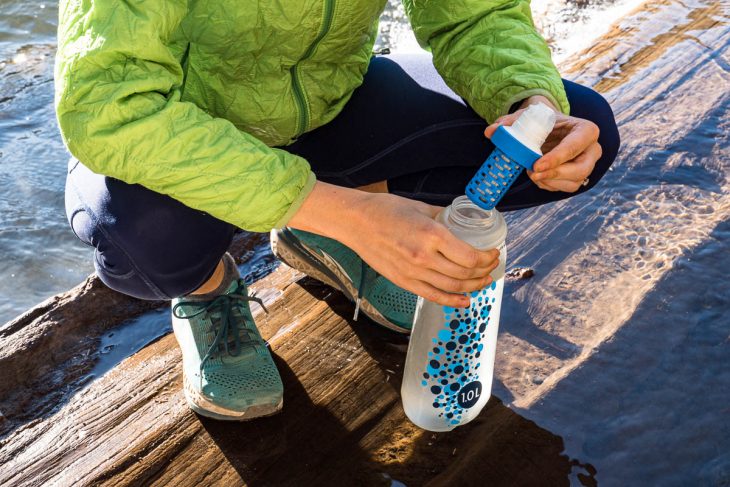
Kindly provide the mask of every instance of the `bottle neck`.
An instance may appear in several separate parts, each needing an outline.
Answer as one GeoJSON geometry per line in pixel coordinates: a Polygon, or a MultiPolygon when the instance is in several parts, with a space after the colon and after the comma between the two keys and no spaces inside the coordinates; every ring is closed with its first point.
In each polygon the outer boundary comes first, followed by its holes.
{"type": "Polygon", "coordinates": [[[447,216],[447,226],[450,228],[459,228],[476,232],[488,230],[495,225],[496,219],[495,214],[497,210],[486,210],[479,207],[474,204],[465,196],[460,196],[454,200],[449,208],[447,216]]]}
{"type": "Polygon", "coordinates": [[[486,210],[477,206],[465,196],[460,196],[453,201],[451,205],[443,211],[439,219],[453,234],[460,239],[479,249],[486,249],[497,248],[503,244],[506,236],[506,224],[501,214],[496,210],[486,210]]]}

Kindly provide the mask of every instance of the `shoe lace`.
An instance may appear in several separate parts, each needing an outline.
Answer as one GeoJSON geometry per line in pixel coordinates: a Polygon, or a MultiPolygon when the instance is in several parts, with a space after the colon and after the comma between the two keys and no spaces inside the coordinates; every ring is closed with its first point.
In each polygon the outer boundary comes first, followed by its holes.
{"type": "Polygon", "coordinates": [[[234,357],[240,354],[241,346],[247,344],[257,345],[257,340],[251,340],[248,327],[256,325],[243,314],[240,322],[233,316],[232,309],[234,305],[243,302],[257,302],[268,315],[268,311],[261,299],[252,294],[248,296],[243,280],[239,279],[237,288],[230,293],[220,295],[209,301],[180,301],[173,306],[172,312],[174,316],[180,319],[186,319],[195,317],[205,313],[218,311],[221,317],[220,324],[214,339],[200,363],[200,376],[202,382],[202,370],[207,361],[213,358],[222,343],[226,354],[234,357]],[[192,313],[179,314],[179,309],[184,306],[194,309],[192,313]],[[247,331],[248,340],[240,341],[240,331],[247,331]],[[229,337],[233,338],[233,347],[231,347],[229,337]],[[245,324],[241,329],[240,323],[245,324]]]}
{"type": "Polygon", "coordinates": [[[362,298],[364,294],[365,290],[366,282],[367,281],[366,276],[371,268],[364,260],[361,260],[361,272],[358,287],[357,289],[356,304],[353,317],[353,321],[357,321],[361,304],[362,298]]]}

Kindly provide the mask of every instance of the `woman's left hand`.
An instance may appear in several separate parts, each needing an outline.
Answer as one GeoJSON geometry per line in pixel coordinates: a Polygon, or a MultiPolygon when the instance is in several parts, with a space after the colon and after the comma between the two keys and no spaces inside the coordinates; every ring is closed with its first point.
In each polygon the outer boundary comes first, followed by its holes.
{"type": "Polygon", "coordinates": [[[534,96],[525,100],[522,104],[522,108],[511,114],[499,118],[485,130],[485,134],[489,139],[500,125],[512,125],[530,104],[541,102],[556,111],[556,122],[553,130],[541,148],[544,155],[533,165],[534,171],[527,171],[529,177],[541,189],[552,191],[576,192],[582,185],[587,184],[587,179],[592,172],[597,161],[602,156],[602,149],[598,142],[599,128],[591,121],[561,114],[550,102],[547,98],[540,96],[534,96]]]}

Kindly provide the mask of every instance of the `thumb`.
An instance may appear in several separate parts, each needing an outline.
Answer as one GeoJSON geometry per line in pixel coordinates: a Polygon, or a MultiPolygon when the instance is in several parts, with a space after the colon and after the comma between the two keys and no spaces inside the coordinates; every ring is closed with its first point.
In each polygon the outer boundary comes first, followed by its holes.
{"type": "Polygon", "coordinates": [[[491,138],[494,133],[498,128],[498,127],[503,125],[508,126],[512,125],[519,117],[525,109],[520,109],[511,114],[504,115],[498,118],[491,124],[486,128],[484,134],[487,138],[491,138]]]}

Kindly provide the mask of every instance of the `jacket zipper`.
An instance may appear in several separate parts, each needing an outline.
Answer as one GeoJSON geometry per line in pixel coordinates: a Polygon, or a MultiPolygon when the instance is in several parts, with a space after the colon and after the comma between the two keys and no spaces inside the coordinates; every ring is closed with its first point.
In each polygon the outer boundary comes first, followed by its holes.
{"type": "Polygon", "coordinates": [[[180,91],[180,99],[182,100],[183,98],[187,80],[189,65],[188,67],[189,60],[190,46],[189,42],[184,53],[180,62],[183,72],[183,76],[182,83],[180,91]]]}
{"type": "Polygon", "coordinates": [[[298,116],[298,124],[296,130],[295,138],[306,131],[309,125],[310,119],[310,114],[306,97],[299,73],[299,63],[311,57],[317,46],[322,40],[328,32],[331,27],[334,9],[335,0],[324,0],[324,17],[321,28],[317,36],[300,60],[295,65],[290,68],[292,79],[293,90],[299,111],[298,116]]]}

